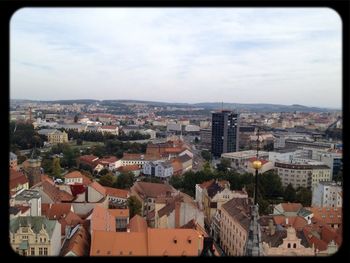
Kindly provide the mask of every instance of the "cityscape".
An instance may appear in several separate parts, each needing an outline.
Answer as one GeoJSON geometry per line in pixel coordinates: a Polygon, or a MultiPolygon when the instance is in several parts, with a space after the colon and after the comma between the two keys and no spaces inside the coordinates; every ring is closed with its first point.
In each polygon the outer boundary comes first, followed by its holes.
{"type": "Polygon", "coordinates": [[[341,23],[333,11],[314,8],[297,12],[292,9],[280,9],[281,14],[271,9],[207,8],[190,10],[185,8],[117,9],[46,9],[24,8],[15,14],[11,24],[11,67],[9,179],[9,245],[14,253],[24,256],[123,256],[207,256],[211,257],[234,256],[260,257],[277,256],[329,256],[339,251],[343,238],[343,121],[341,99],[341,55],[338,49],[341,38],[341,23]],[[284,17],[287,24],[281,29],[275,22],[284,17]]]}

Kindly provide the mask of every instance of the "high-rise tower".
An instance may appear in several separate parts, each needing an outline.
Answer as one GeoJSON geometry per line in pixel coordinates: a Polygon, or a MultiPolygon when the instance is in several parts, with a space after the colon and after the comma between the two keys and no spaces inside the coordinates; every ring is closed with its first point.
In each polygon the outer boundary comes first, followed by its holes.
{"type": "Polygon", "coordinates": [[[222,153],[231,152],[235,152],[239,150],[239,146],[238,142],[239,136],[238,132],[239,132],[238,122],[239,118],[238,114],[232,112],[227,110],[222,110],[212,114],[212,146],[211,150],[214,158],[220,158],[222,153]]]}

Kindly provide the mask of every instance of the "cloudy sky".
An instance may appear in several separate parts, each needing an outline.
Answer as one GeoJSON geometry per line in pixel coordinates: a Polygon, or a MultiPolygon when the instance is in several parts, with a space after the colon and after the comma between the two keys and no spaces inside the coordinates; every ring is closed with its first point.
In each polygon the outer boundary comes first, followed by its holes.
{"type": "Polygon", "coordinates": [[[70,99],[134,99],[173,102],[217,102],[295,104],[340,108],[342,95],[341,84],[342,78],[341,69],[341,20],[333,10],[325,8],[194,8],[187,9],[181,8],[113,8],[109,9],[99,8],[27,8],[17,11],[11,19],[10,32],[10,95],[12,99],[30,99],[47,100],[70,99]]]}

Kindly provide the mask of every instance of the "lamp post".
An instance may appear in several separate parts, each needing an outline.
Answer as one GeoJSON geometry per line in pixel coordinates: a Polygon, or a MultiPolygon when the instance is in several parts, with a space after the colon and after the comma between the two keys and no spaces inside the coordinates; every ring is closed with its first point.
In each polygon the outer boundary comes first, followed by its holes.
{"type": "Polygon", "coordinates": [[[259,142],[260,144],[259,137],[260,133],[259,132],[259,127],[257,130],[257,141],[256,139],[257,144],[257,148],[256,159],[253,163],[253,167],[255,170],[255,181],[254,198],[254,204],[257,205],[258,187],[258,170],[261,169],[262,165],[262,163],[259,159],[259,142]]]}
{"type": "Polygon", "coordinates": [[[254,198],[254,204],[257,205],[258,188],[258,170],[261,169],[262,165],[261,161],[257,160],[253,162],[253,167],[255,170],[255,181],[254,198]]]}

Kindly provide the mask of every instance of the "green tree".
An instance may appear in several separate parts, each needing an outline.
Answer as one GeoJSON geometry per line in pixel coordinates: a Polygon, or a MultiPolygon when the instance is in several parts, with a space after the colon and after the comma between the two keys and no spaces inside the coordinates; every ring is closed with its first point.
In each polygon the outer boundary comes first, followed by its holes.
{"type": "Polygon", "coordinates": [[[77,139],[76,140],[76,145],[80,145],[79,146],[83,145],[83,140],[79,138],[77,139]]]}
{"type": "Polygon", "coordinates": [[[56,177],[61,177],[61,172],[60,159],[58,158],[54,158],[52,161],[52,175],[56,177]]]}
{"type": "Polygon", "coordinates": [[[272,198],[276,198],[283,195],[283,189],[281,180],[277,173],[273,171],[269,171],[262,174],[259,174],[259,187],[264,195],[265,197],[272,198]]]}
{"type": "Polygon", "coordinates": [[[169,181],[169,184],[173,186],[176,189],[181,190],[183,187],[183,177],[181,176],[172,176],[169,181]]]}
{"type": "Polygon", "coordinates": [[[141,212],[142,204],[135,196],[131,196],[127,199],[127,203],[129,210],[130,214],[130,218],[132,218],[135,214],[141,215],[141,212]]]}
{"type": "Polygon", "coordinates": [[[209,162],[211,159],[211,153],[209,151],[205,150],[204,150],[200,152],[202,153],[201,154],[202,158],[209,162]]]}
{"type": "Polygon", "coordinates": [[[109,170],[107,168],[103,168],[99,173],[102,177],[103,176],[109,173],[109,170]]]}
{"type": "Polygon", "coordinates": [[[296,192],[292,185],[293,184],[288,184],[288,185],[285,190],[284,195],[284,200],[288,202],[295,202],[296,198],[296,192]]]}
{"type": "Polygon", "coordinates": [[[311,206],[312,194],[311,190],[308,189],[304,187],[301,187],[297,190],[296,195],[296,201],[301,203],[304,207],[308,207],[311,206]]]}
{"type": "Polygon", "coordinates": [[[163,183],[164,182],[160,179],[152,176],[148,177],[146,177],[141,180],[143,182],[159,183],[163,183]]]}
{"type": "Polygon", "coordinates": [[[104,186],[111,187],[112,187],[115,180],[113,176],[109,173],[108,173],[104,175],[100,178],[99,183],[104,186]]]}
{"type": "Polygon", "coordinates": [[[217,170],[220,171],[225,172],[229,170],[227,169],[231,167],[231,161],[227,159],[223,158],[222,158],[219,164],[217,164],[217,170]]]}
{"type": "Polygon", "coordinates": [[[131,187],[133,185],[134,181],[134,174],[130,172],[126,173],[121,173],[117,178],[116,182],[114,183],[114,187],[123,189],[127,189],[131,187]]]}

